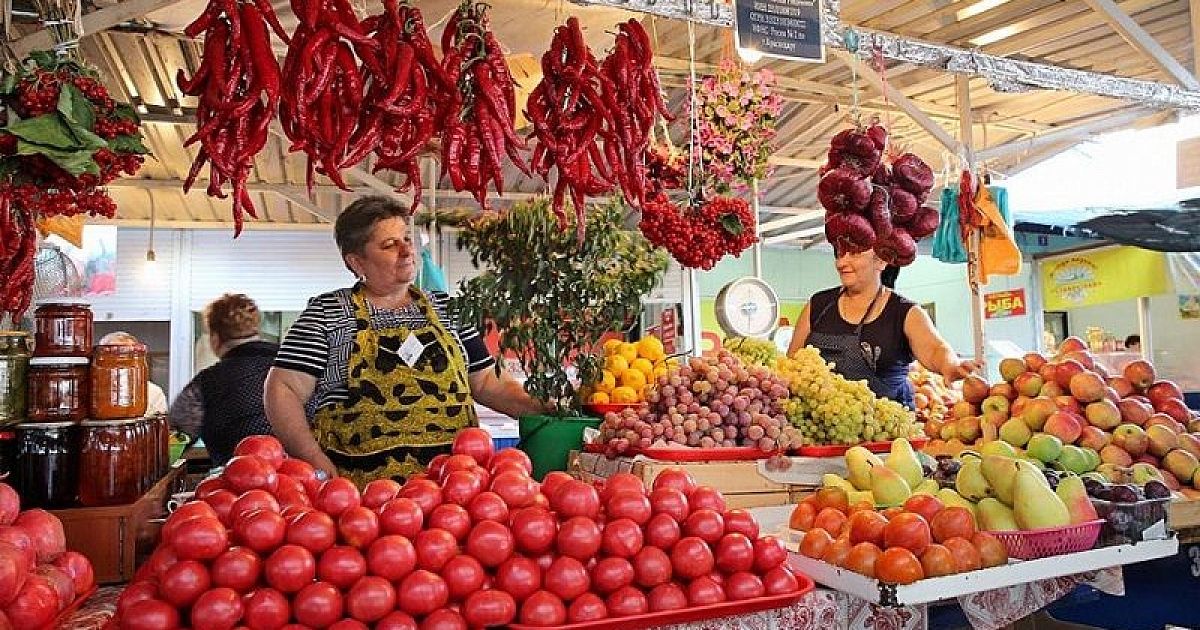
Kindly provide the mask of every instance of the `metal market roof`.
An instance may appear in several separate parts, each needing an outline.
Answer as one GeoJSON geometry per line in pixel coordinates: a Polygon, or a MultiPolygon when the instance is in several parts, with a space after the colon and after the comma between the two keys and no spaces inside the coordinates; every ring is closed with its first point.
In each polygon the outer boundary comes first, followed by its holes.
{"type": "MultiPolygon", "coordinates": [[[[1039,61],[1065,67],[1176,84],[1181,65],[1191,68],[1194,54],[1188,0],[842,0],[840,17],[844,23],[1007,57],[1039,61]]],[[[181,95],[173,83],[177,68],[194,69],[199,61],[200,43],[186,39],[180,31],[205,5],[200,0],[100,0],[84,18],[83,57],[98,67],[114,96],[140,106],[145,112],[145,135],[157,159],[148,161],[138,178],[116,182],[112,190],[122,220],[135,223],[150,219],[152,208],[159,225],[205,226],[229,221],[229,201],[207,198],[201,189],[184,196],[180,187],[195,151],[182,145],[195,128],[190,115],[196,100],[181,95]]],[[[809,246],[822,238],[823,214],[815,199],[816,168],[823,162],[828,139],[847,123],[853,91],[850,68],[833,54],[820,66],[766,59],[758,65],[775,71],[787,102],[781,119],[775,175],[763,187],[766,243],[809,246]]],[[[1113,98],[1059,91],[997,92],[984,77],[969,80],[974,144],[995,171],[1010,173],[1027,168],[1101,131],[1161,124],[1173,120],[1177,112],[1113,98]]],[[[534,61],[548,45],[553,28],[571,14],[580,17],[593,48],[602,51],[610,45],[612,25],[630,17],[641,17],[657,41],[658,63],[674,109],[684,100],[689,41],[687,23],[613,9],[542,0],[498,0],[492,3],[493,26],[519,68],[537,69],[534,61]]],[[[250,227],[322,227],[368,185],[344,194],[323,180],[314,200],[306,198],[303,155],[286,153],[287,144],[274,135],[257,159],[250,186],[261,217],[250,227]]],[[[938,70],[888,61],[882,78],[952,137],[959,137],[955,75],[938,70]]],[[[862,77],[864,66],[859,64],[857,82],[864,113],[882,116],[896,138],[940,171],[954,162],[950,151],[862,77]]],[[[728,29],[697,25],[694,37],[700,74],[711,69],[731,47],[728,29]]],[[[514,199],[544,191],[545,185],[510,168],[506,188],[514,199]]],[[[431,26],[454,9],[458,0],[415,1],[431,26]]],[[[473,205],[466,194],[438,190],[437,207],[473,205]]],[[[286,28],[296,25],[288,2],[273,2],[286,28]]],[[[39,42],[28,37],[15,43],[19,51],[39,42]]],[[[360,7],[377,11],[377,1],[360,7]]],[[[430,29],[435,42],[441,25],[430,29]]]]}

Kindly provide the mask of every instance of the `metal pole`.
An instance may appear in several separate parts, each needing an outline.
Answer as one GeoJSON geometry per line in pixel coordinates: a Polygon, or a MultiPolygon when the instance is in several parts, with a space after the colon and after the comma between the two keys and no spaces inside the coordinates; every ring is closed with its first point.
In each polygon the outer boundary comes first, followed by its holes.
{"type": "Polygon", "coordinates": [[[1138,324],[1141,343],[1141,353],[1142,357],[1148,360],[1152,360],[1153,354],[1151,317],[1150,308],[1150,297],[1143,296],[1138,298],[1137,303],[1138,324]]]}
{"type": "MultiPolygon", "coordinates": [[[[970,291],[971,314],[975,360],[980,363],[982,372],[986,374],[986,357],[983,324],[983,302],[981,290],[980,249],[981,233],[980,229],[972,229],[967,243],[968,259],[968,280],[970,291]]],[[[973,121],[971,108],[968,76],[956,75],[956,85],[960,122],[960,139],[968,168],[973,175],[977,172],[973,147],[973,121]]]]}
{"type": "Polygon", "coordinates": [[[752,205],[752,214],[754,222],[754,228],[757,238],[753,246],[753,271],[755,278],[763,279],[762,253],[762,234],[760,229],[761,225],[759,214],[760,205],[759,202],[759,183],[757,178],[751,179],[752,205]]]}

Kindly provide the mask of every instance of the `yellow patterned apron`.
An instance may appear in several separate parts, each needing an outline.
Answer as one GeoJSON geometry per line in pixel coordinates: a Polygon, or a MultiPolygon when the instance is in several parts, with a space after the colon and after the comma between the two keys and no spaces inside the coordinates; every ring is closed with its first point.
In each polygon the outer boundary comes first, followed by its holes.
{"type": "Polygon", "coordinates": [[[467,362],[460,344],[439,319],[431,303],[422,292],[412,289],[412,295],[423,311],[430,325],[413,330],[405,326],[377,330],[371,325],[370,310],[360,287],[352,292],[356,332],[349,360],[347,379],[349,394],[346,400],[318,409],[314,418],[317,441],[343,476],[362,486],[374,479],[391,478],[401,482],[409,475],[421,472],[436,454],[447,453],[456,434],[460,429],[478,424],[468,382],[467,362]],[[400,347],[413,334],[425,347],[411,368],[399,357],[400,347]]]}

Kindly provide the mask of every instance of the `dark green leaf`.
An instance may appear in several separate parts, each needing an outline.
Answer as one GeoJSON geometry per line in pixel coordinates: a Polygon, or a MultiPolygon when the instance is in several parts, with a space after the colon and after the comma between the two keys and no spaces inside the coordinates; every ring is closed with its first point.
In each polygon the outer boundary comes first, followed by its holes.
{"type": "Polygon", "coordinates": [[[83,148],[67,123],[55,112],[31,118],[18,120],[9,123],[7,130],[20,139],[34,144],[47,146],[63,150],[79,150],[83,148]]]}
{"type": "Polygon", "coordinates": [[[141,120],[135,108],[128,104],[122,103],[116,105],[114,109],[114,115],[119,119],[132,121],[141,125],[141,120]]]}
{"type": "Polygon", "coordinates": [[[735,236],[739,235],[744,231],[744,227],[736,215],[732,213],[727,213],[719,216],[719,221],[724,230],[735,236]]]}
{"type": "Polygon", "coordinates": [[[108,142],[99,136],[87,130],[77,128],[73,128],[72,132],[76,137],[84,148],[92,150],[109,147],[108,142]]]}
{"type": "Polygon", "coordinates": [[[95,113],[94,106],[75,85],[68,83],[61,87],[57,109],[66,119],[76,132],[81,129],[89,132],[93,129],[95,122],[95,113]]]}
{"type": "Polygon", "coordinates": [[[17,151],[18,155],[29,155],[40,154],[45,156],[67,172],[76,176],[86,173],[98,175],[99,169],[94,159],[94,151],[64,150],[49,146],[33,143],[18,138],[17,151]]]}
{"type": "Polygon", "coordinates": [[[128,134],[130,135],[120,135],[108,141],[109,147],[114,151],[122,153],[133,153],[141,155],[145,155],[150,154],[150,150],[145,146],[141,138],[136,135],[128,134]]]}
{"type": "Polygon", "coordinates": [[[28,58],[34,62],[38,66],[44,69],[52,70],[58,67],[59,61],[57,54],[50,50],[42,50],[29,53],[28,58]]]}

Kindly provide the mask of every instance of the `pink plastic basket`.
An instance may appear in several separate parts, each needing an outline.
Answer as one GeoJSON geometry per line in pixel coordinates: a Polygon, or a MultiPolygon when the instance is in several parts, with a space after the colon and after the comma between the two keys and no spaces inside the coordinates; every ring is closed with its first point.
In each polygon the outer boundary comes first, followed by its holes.
{"type": "Polygon", "coordinates": [[[1104,522],[1102,519],[1061,527],[1016,531],[989,531],[1005,545],[1010,557],[1023,560],[1029,560],[1089,550],[1094,547],[1104,522]]]}

